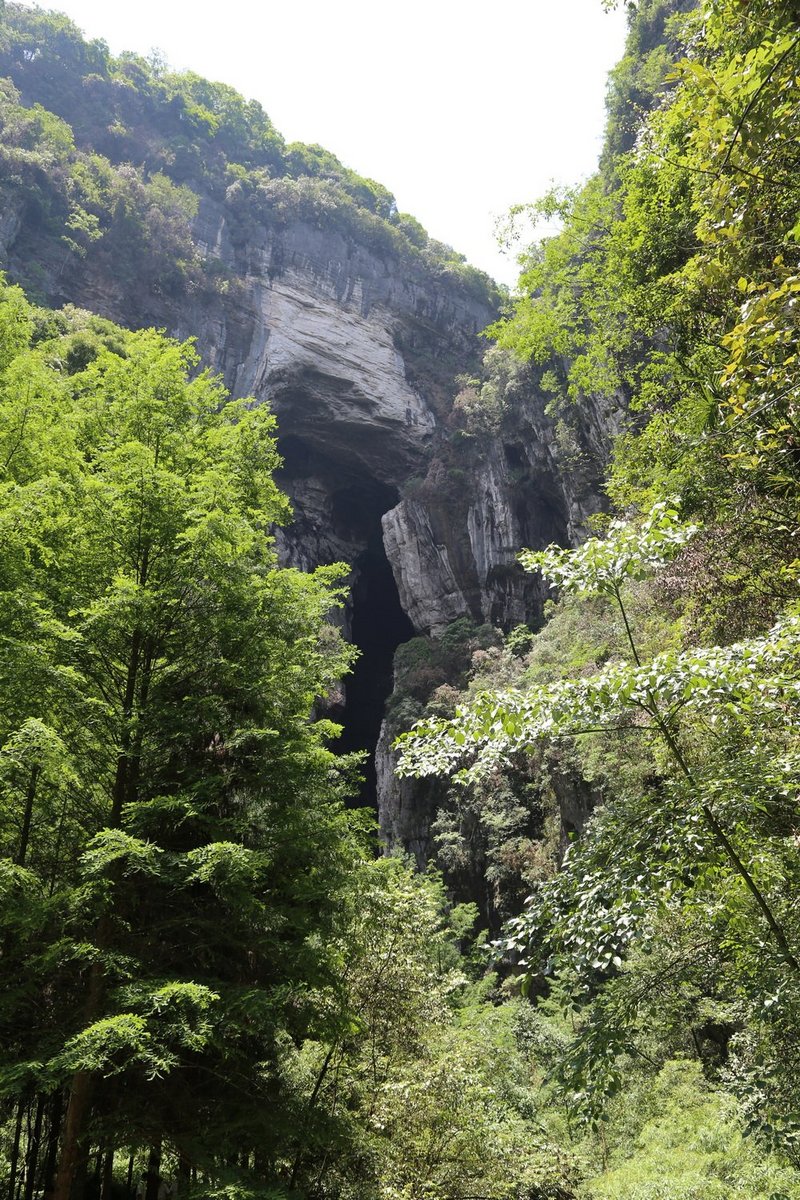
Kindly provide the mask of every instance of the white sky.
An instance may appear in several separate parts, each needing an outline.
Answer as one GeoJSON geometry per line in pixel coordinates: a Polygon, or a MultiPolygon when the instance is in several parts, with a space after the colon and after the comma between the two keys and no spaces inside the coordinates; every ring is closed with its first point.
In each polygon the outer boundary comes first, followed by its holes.
{"type": "Polygon", "coordinates": [[[512,204],[535,199],[553,182],[573,184],[594,171],[601,145],[605,75],[622,54],[625,21],[622,9],[605,14],[600,0],[422,0],[390,5],[372,0],[172,0],[45,0],[41,6],[62,9],[91,37],[103,37],[114,52],[161,50],[173,68],[189,68],[258,99],[288,141],[318,142],[360,173],[378,180],[394,192],[400,209],[416,216],[433,236],[450,244],[496,278],[514,283],[515,264],[497,251],[493,224],[512,204]]]}

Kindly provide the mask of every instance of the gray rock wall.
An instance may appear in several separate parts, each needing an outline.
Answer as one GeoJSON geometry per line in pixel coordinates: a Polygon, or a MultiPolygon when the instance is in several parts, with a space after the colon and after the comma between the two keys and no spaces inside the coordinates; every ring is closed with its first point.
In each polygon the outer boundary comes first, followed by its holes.
{"type": "MultiPolygon", "coordinates": [[[[476,336],[497,314],[446,270],[386,256],[334,229],[319,228],[300,221],[250,223],[246,232],[223,203],[205,197],[195,225],[196,242],[221,287],[175,299],[138,294],[134,308],[142,322],[165,326],[177,337],[195,336],[206,363],[222,374],[232,393],[270,404],[276,413],[285,465],[279,480],[294,502],[294,522],[277,535],[282,561],[307,569],[337,560],[347,562],[355,586],[381,535],[403,608],[416,632],[437,634],[461,615],[509,626],[538,619],[543,599],[541,585],[523,574],[514,561],[519,548],[578,539],[590,513],[603,505],[598,483],[620,412],[602,412],[589,400],[577,412],[567,454],[531,373],[518,385],[495,437],[463,438],[447,424],[457,373],[476,370],[485,345],[476,336]]],[[[384,737],[378,756],[378,801],[383,835],[424,857],[432,797],[417,785],[398,784],[391,773],[391,753],[384,737]]],[[[111,272],[90,266],[70,280],[44,260],[42,278],[50,271],[53,295],[126,324],[131,302],[111,272]]],[[[0,217],[0,266],[14,267],[15,243],[24,233],[24,210],[10,202],[0,217]]],[[[352,611],[342,618],[349,631],[352,611]]]]}

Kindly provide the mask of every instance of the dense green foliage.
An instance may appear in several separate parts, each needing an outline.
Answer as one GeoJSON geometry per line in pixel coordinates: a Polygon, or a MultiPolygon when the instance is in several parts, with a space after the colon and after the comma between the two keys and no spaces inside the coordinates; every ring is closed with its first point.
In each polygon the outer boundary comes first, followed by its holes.
{"type": "Polygon", "coordinates": [[[26,1104],[65,1095],[67,1107],[56,1192],[69,1195],[90,1124],[96,1142],[166,1145],[193,1160],[220,1161],[231,1141],[274,1155],[277,1048],[281,1038],[316,1030],[319,1010],[302,995],[323,984],[330,967],[326,936],[349,859],[333,759],[321,742],[326,725],[307,721],[314,698],[325,693],[352,657],[322,622],[337,599],[337,567],[309,575],[276,568],[270,528],[288,509],[270,478],[277,461],[269,413],[227,400],[216,380],[195,371],[195,353],[152,332],[127,334],[102,322],[36,313],[12,287],[3,290],[2,436],[3,618],[2,636],[3,974],[3,1094],[26,1104]]]}
{"type": "MultiPolygon", "coordinates": [[[[353,657],[324,616],[342,598],[337,568],[308,574],[277,568],[271,533],[289,512],[273,481],[275,427],[266,410],[231,402],[192,350],[152,331],[128,332],[81,311],[35,309],[15,287],[0,288],[0,1045],[0,1178],[10,1200],[125,1196],[157,1200],[161,1177],[192,1197],[376,1200],[793,1200],[800,1195],[799,673],[797,516],[798,68],[797,6],[787,0],[642,1],[632,12],[628,53],[610,80],[608,142],[599,174],[582,189],[546,196],[536,211],[562,218],[563,232],[525,253],[519,293],[499,323],[482,379],[464,377],[450,419],[447,489],[461,496],[463,464],[484,453],[534,371],[566,458],[578,406],[629,411],[607,485],[619,516],[581,547],[522,554],[561,593],[543,629],[500,634],[461,620],[441,640],[415,638],[399,652],[391,730],[425,719],[404,741],[404,770],[447,775],[432,833],[442,877],[372,853],[362,822],[343,808],[354,768],[325,747],[334,726],[311,716],[353,657]],[[497,938],[491,975],[478,918],[497,938]],[[477,892],[481,910],[453,898],[477,892]]],[[[233,285],[198,249],[194,231],[203,203],[222,204],[241,248],[262,228],[302,219],[401,259],[409,270],[454,272],[480,291],[486,286],[395,208],[392,196],[316,147],[286,146],[261,109],[225,87],[84,41],[65,17],[0,4],[0,193],[11,217],[24,205],[32,252],[21,272],[33,292],[92,264],[174,301],[233,285]]]]}
{"type": "MultiPolygon", "coordinates": [[[[552,414],[565,420],[580,405],[626,404],[629,426],[617,443],[607,491],[622,518],[574,553],[559,549],[521,555],[525,568],[542,571],[561,596],[542,632],[478,665],[470,686],[401,741],[404,771],[451,775],[451,806],[496,821],[499,795],[510,786],[524,810],[550,796],[551,811],[566,813],[571,789],[585,789],[580,835],[559,850],[550,831],[539,838],[543,863],[523,914],[508,925],[498,947],[538,1004],[571,1011],[571,1028],[551,1062],[551,1082],[573,1112],[616,1143],[605,1173],[587,1185],[596,1196],[796,1196],[800,1146],[800,929],[797,924],[798,734],[797,539],[799,490],[796,413],[798,182],[795,153],[800,101],[796,5],[708,0],[695,9],[648,0],[632,14],[628,55],[611,78],[608,146],[598,175],[580,190],[550,194],[534,210],[560,219],[564,230],[523,254],[519,294],[491,332],[502,348],[534,363],[552,414]],[[731,1165],[693,1162],[694,1148],[666,1114],[635,1133],[635,1162],[614,1166],[624,1113],[639,1089],[677,1078],[672,1058],[697,1059],[725,1129],[731,1165]],[[737,1175],[738,1127],[756,1157],[772,1148],[786,1164],[773,1177],[737,1175]],[[527,792],[517,782],[524,763],[527,792]]],[[[701,1127],[708,1119],[705,1098],[686,1097],[701,1127]]],[[[487,383],[499,383],[490,361],[487,383]]]]}
{"type": "MultiPolygon", "coordinates": [[[[9,1196],[69,1198],[143,1194],[155,1200],[164,1179],[195,1197],[336,1196],[358,1198],[533,1196],[558,1200],[581,1170],[572,1152],[559,1150],[538,1118],[537,1077],[519,1033],[526,1006],[486,1003],[495,985],[469,953],[476,910],[449,902],[441,883],[393,857],[374,860],[359,817],[344,809],[354,767],[325,748],[337,726],[309,715],[354,657],[325,616],[341,599],[338,565],[307,574],[277,566],[272,533],[289,508],[274,484],[274,420],[265,408],[229,400],[217,379],[200,370],[194,349],[150,330],[131,333],[81,311],[34,309],[18,288],[0,286],[0,522],[5,547],[0,572],[0,1179],[9,1196]]],[[[473,629],[449,639],[456,659],[473,629]]]]}

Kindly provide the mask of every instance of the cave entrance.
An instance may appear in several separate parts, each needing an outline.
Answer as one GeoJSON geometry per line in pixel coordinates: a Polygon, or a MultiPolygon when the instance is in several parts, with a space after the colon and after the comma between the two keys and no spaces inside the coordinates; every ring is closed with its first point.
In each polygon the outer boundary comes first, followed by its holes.
{"type": "Polygon", "coordinates": [[[333,496],[333,527],[339,535],[360,542],[363,548],[353,560],[351,639],[361,652],[353,671],[345,680],[345,702],[342,716],[343,732],[334,746],[343,753],[366,749],[368,757],[364,765],[364,783],[352,802],[357,805],[376,807],[377,797],[375,752],[386,703],[391,691],[394,653],[399,645],[414,636],[413,626],[401,606],[394,576],[383,545],[381,518],[398,500],[396,489],[370,479],[339,490],[333,496]]]}
{"type": "Polygon", "coordinates": [[[398,591],[383,543],[381,517],[399,502],[398,488],[375,478],[363,461],[332,439],[326,442],[312,441],[291,431],[279,440],[278,449],[284,464],[275,479],[291,497],[295,508],[295,521],[288,527],[289,561],[308,563],[342,561],[351,564],[350,592],[346,625],[350,641],[361,651],[352,673],[344,679],[344,702],[329,711],[329,716],[344,727],[341,735],[331,747],[340,754],[366,750],[363,785],[350,801],[355,806],[377,806],[375,753],[387,699],[391,693],[393,660],[397,647],[414,636],[414,628],[401,606],[398,591]]]}

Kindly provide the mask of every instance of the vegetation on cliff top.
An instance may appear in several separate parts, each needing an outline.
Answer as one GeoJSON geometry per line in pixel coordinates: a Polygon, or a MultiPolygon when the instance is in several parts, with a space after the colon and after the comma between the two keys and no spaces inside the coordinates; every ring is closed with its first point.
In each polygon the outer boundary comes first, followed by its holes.
{"type": "MultiPolygon", "coordinates": [[[[58,278],[96,266],[139,290],[177,300],[203,287],[213,295],[231,284],[219,259],[203,252],[194,239],[192,223],[202,202],[223,206],[233,243],[243,248],[257,227],[275,228],[298,220],[343,236],[428,277],[447,279],[481,300],[493,302],[497,294],[490,280],[449,247],[432,239],[412,216],[398,212],[393,195],[380,184],[357,174],[321,147],[286,143],[257,102],[244,100],[231,86],[206,80],[191,72],[173,73],[164,62],[125,53],[116,59],[101,40],[88,42],[67,16],[10,2],[0,13],[0,135],[2,144],[0,197],[10,213],[22,206],[32,232],[17,265],[18,280],[33,296],[59,296],[58,278]]],[[[126,322],[135,323],[136,314],[128,308],[126,322]]]]}

